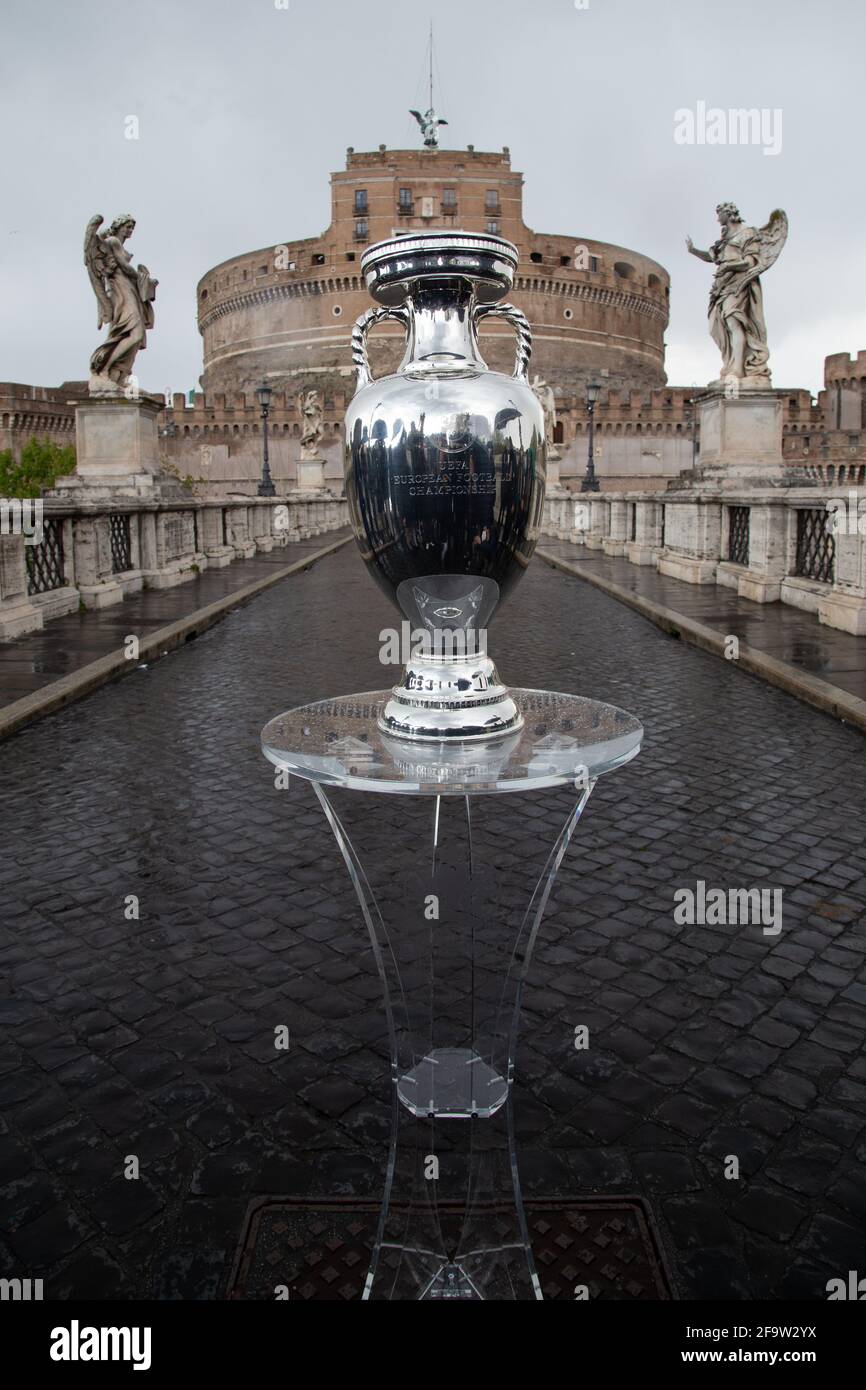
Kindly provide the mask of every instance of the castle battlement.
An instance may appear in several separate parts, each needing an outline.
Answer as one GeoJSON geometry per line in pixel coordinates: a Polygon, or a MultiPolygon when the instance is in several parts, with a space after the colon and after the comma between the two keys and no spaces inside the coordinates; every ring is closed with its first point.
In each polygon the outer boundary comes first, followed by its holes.
{"type": "Polygon", "coordinates": [[[849,353],[839,353],[830,355],[825,358],[824,380],[826,385],[839,382],[844,383],[863,382],[866,378],[866,350],[859,350],[855,359],[849,353]]]}

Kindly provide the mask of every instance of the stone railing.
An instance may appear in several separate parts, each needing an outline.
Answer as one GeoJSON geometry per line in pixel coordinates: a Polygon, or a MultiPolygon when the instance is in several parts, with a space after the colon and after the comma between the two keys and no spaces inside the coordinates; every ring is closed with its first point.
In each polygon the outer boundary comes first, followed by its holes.
{"type": "Polygon", "coordinates": [[[218,567],[342,527],[349,519],[345,498],[290,498],[261,498],[213,503],[193,499],[165,503],[123,499],[111,504],[48,497],[40,504],[21,503],[25,509],[41,505],[41,520],[25,528],[15,524],[21,512],[18,504],[4,503],[3,532],[0,536],[0,639],[9,639],[41,628],[46,620],[80,609],[106,607],[141,589],[171,587],[193,578],[207,567],[218,567]]]}
{"type": "Polygon", "coordinates": [[[822,623],[858,635],[866,635],[866,488],[849,488],[817,483],[812,487],[760,489],[727,492],[575,494],[546,501],[542,532],[638,565],[654,565],[660,573],[695,584],[719,584],[735,589],[740,596],[758,602],[781,601],[817,615],[822,623]]]}

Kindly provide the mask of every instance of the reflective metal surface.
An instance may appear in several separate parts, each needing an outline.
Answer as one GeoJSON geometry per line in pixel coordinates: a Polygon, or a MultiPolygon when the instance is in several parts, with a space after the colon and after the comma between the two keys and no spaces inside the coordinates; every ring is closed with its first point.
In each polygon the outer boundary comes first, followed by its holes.
{"type": "Polygon", "coordinates": [[[493,662],[488,656],[482,655],[444,660],[433,657],[413,657],[407,662],[401,679],[379,718],[379,726],[382,730],[405,738],[425,740],[447,737],[451,734],[464,740],[474,740],[517,731],[522,727],[523,719],[512,696],[501,682],[493,662]]]}
{"type": "MultiPolygon", "coordinates": [[[[526,377],[532,339],[525,317],[512,305],[496,302],[510,289],[517,261],[517,250],[504,239],[449,231],[393,239],[370,248],[361,261],[371,295],[381,303],[358,320],[353,335],[353,359],[358,372],[358,389],[346,415],[346,488],[354,534],[369,569],[384,591],[399,604],[398,588],[410,580],[468,576],[486,581],[497,597],[504,597],[528,564],[540,533],[546,464],[543,410],[526,377]],[[370,377],[365,334],[386,317],[397,319],[406,328],[406,350],[398,372],[376,380],[370,377]],[[477,324],[490,315],[504,318],[518,333],[513,376],[488,370],[478,348],[477,324]]],[[[496,710],[480,728],[477,715],[448,716],[474,695],[461,684],[424,728],[403,728],[399,719],[389,725],[395,733],[426,738],[490,737],[512,726],[513,711],[496,710]]],[[[424,624],[446,630],[466,621],[449,616],[449,605],[417,593],[413,605],[425,613],[424,624]]]]}

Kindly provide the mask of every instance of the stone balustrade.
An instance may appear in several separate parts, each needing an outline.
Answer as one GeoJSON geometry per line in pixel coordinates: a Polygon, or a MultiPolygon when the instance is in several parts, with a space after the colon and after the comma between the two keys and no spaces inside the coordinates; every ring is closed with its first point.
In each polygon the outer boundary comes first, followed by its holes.
{"type": "Polygon", "coordinates": [[[858,635],[866,635],[866,487],[841,487],[820,483],[806,487],[665,493],[617,492],[558,496],[546,502],[542,533],[642,565],[654,565],[660,573],[695,584],[719,584],[736,589],[740,596],[758,602],[780,601],[816,614],[822,623],[858,635]]]}
{"type": "Polygon", "coordinates": [[[41,523],[23,529],[18,523],[19,504],[4,503],[0,543],[0,641],[42,628],[45,621],[79,609],[106,607],[141,589],[171,587],[193,578],[209,566],[219,567],[345,526],[349,519],[345,498],[293,494],[280,498],[260,498],[217,502],[195,499],[167,502],[120,498],[111,503],[48,497],[39,503],[23,503],[24,508],[41,507],[41,523]]]}

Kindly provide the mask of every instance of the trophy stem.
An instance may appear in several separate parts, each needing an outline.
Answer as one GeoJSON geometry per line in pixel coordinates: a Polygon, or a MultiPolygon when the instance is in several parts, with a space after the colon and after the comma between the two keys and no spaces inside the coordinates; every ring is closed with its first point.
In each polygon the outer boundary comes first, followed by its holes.
{"type": "Polygon", "coordinates": [[[515,701],[501,681],[492,660],[486,653],[453,657],[414,655],[404,667],[400,682],[395,686],[378,722],[380,730],[398,737],[415,741],[476,740],[495,738],[520,729],[524,721],[515,701]]]}

